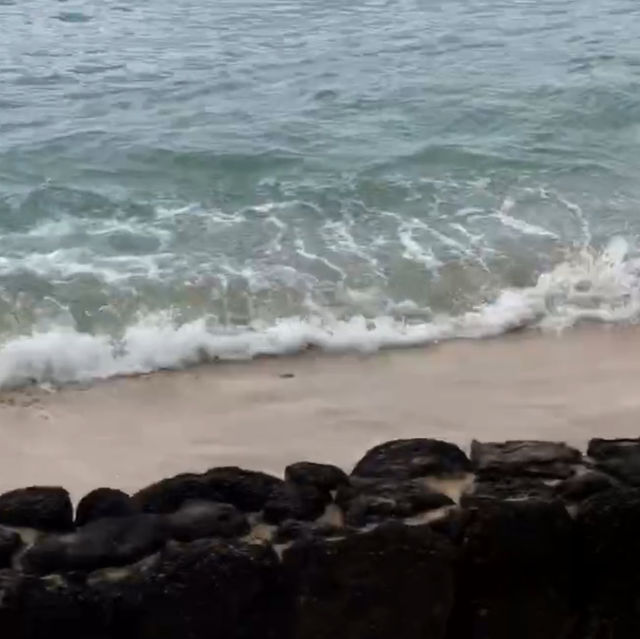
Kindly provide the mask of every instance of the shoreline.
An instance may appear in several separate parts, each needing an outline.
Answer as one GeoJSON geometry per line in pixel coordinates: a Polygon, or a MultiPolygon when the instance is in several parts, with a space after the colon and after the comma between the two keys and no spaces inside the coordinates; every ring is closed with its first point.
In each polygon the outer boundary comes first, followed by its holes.
{"type": "Polygon", "coordinates": [[[570,330],[559,336],[526,331],[486,340],[458,340],[422,348],[389,350],[370,355],[340,355],[309,352],[295,356],[263,358],[247,362],[202,365],[191,369],[109,379],[86,387],[68,387],[52,392],[37,388],[0,392],[0,431],[4,444],[0,491],[37,483],[69,486],[75,500],[100,484],[129,491],[161,477],[188,471],[201,472],[214,466],[235,465],[272,472],[301,459],[334,464],[349,469],[363,449],[397,437],[430,437],[444,439],[468,449],[472,436],[488,442],[515,439],[562,440],[580,447],[593,436],[630,437],[638,436],[640,363],[633,346],[640,343],[640,327],[589,326],[570,330]]]}

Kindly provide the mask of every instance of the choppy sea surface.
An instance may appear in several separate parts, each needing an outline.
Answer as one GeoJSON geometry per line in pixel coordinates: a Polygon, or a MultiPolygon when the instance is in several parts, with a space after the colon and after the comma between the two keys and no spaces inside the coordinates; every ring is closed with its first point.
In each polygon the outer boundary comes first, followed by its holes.
{"type": "Polygon", "coordinates": [[[634,322],[640,317],[640,37],[640,7],[635,0],[321,0],[150,0],[134,3],[117,0],[0,0],[0,387],[35,382],[67,382],[187,365],[202,361],[294,352],[312,346],[334,350],[426,345],[443,339],[497,335],[518,327],[567,328],[581,321],[634,322]]]}

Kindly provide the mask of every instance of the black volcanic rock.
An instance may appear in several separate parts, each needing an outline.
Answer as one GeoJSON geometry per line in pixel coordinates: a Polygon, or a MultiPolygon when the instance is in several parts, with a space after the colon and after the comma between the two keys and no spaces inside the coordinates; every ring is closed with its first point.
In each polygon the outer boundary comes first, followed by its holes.
{"type": "Polygon", "coordinates": [[[588,471],[563,481],[556,486],[556,494],[564,499],[568,501],[577,502],[588,498],[597,493],[615,488],[618,484],[617,481],[606,474],[595,471],[588,471]]]}
{"type": "Polygon", "coordinates": [[[592,439],[589,444],[587,453],[595,462],[597,468],[618,478],[625,482],[634,486],[640,486],[640,439],[592,439]]]}
{"type": "Polygon", "coordinates": [[[461,544],[461,551],[457,583],[456,606],[451,616],[450,637],[479,637],[497,639],[541,639],[545,637],[567,638],[575,623],[574,599],[576,590],[575,567],[573,553],[574,533],[573,522],[560,501],[526,500],[522,501],[489,501],[467,510],[461,544]]]}
{"type": "Polygon", "coordinates": [[[10,491],[0,495],[0,524],[19,527],[29,527],[45,531],[66,531],[73,528],[73,509],[69,494],[65,489],[58,487],[38,487],[34,486],[10,491]]]}
{"type": "Polygon", "coordinates": [[[268,523],[277,524],[287,519],[311,520],[320,516],[324,511],[331,498],[328,492],[322,491],[310,484],[295,484],[287,482],[275,488],[264,505],[263,518],[268,523]]]}
{"type": "Polygon", "coordinates": [[[374,479],[366,479],[358,477],[352,477],[349,485],[340,488],[336,496],[336,501],[344,511],[346,524],[357,526],[361,526],[371,523],[379,522],[392,518],[407,518],[431,510],[455,504],[449,497],[428,487],[422,479],[396,480],[374,479]]]}
{"type": "Polygon", "coordinates": [[[409,479],[428,476],[457,475],[467,472],[470,468],[470,463],[464,452],[453,444],[433,439],[400,439],[381,444],[369,450],[363,458],[358,462],[353,470],[352,475],[363,477],[395,479],[409,479]]]}
{"type": "Polygon", "coordinates": [[[0,568],[5,568],[10,566],[12,556],[22,545],[22,540],[20,536],[17,532],[0,527],[0,568]]]}
{"type": "Polygon", "coordinates": [[[454,550],[446,539],[423,526],[406,526],[400,523],[387,523],[369,532],[354,535],[338,540],[325,540],[315,537],[300,540],[283,552],[283,564],[293,590],[297,595],[295,609],[292,614],[292,636],[298,639],[388,639],[394,637],[405,639],[440,639],[444,637],[454,594],[453,573],[454,550]]]}
{"type": "Polygon", "coordinates": [[[304,485],[311,485],[323,491],[331,491],[348,482],[348,478],[345,472],[341,469],[333,465],[310,462],[299,462],[287,466],[285,470],[285,477],[287,481],[297,484],[304,485]]]}
{"type": "Polygon", "coordinates": [[[90,523],[70,534],[61,536],[50,535],[35,543],[25,554],[22,559],[23,566],[27,571],[40,574],[77,571],[91,571],[99,568],[123,566],[134,562],[155,552],[163,546],[167,538],[167,530],[163,518],[156,515],[143,514],[128,517],[104,518],[90,523]]]}
{"type": "Polygon", "coordinates": [[[250,527],[246,516],[230,504],[192,501],[184,504],[181,509],[167,517],[167,526],[168,534],[176,540],[186,542],[208,537],[220,537],[227,538],[243,536],[249,532],[250,527]]]}
{"type": "Polygon", "coordinates": [[[471,460],[474,470],[482,477],[492,476],[503,477],[507,475],[523,475],[565,479],[574,473],[573,466],[581,461],[581,452],[562,443],[538,441],[510,441],[502,443],[484,443],[473,440],[471,448],[471,460]]]}
{"type": "Polygon", "coordinates": [[[137,513],[138,511],[134,502],[129,495],[120,490],[108,488],[98,488],[85,495],[80,501],[76,510],[75,524],[77,527],[82,526],[92,521],[107,517],[120,517],[129,516],[137,513]]]}
{"type": "Polygon", "coordinates": [[[183,474],[157,482],[141,490],[132,497],[141,510],[151,513],[169,513],[178,510],[184,502],[191,500],[206,500],[232,504],[242,511],[249,512],[261,510],[274,489],[282,485],[283,481],[264,473],[245,470],[235,467],[223,467],[214,469],[202,474],[183,474]]]}
{"type": "Polygon", "coordinates": [[[461,502],[464,506],[471,506],[488,499],[499,500],[518,500],[534,498],[548,500],[553,498],[556,493],[556,489],[539,478],[532,477],[508,476],[476,480],[471,488],[462,495],[461,502]]]}

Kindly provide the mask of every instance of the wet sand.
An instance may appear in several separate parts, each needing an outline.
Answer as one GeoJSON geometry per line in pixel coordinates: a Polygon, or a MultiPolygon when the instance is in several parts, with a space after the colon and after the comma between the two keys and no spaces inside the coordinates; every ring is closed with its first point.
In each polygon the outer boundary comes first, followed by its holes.
{"type": "Polygon", "coordinates": [[[204,366],[188,370],[109,380],[84,388],[68,388],[54,392],[36,389],[0,393],[0,490],[31,484],[63,484],[77,497],[100,484],[132,490],[162,477],[191,470],[198,472],[217,465],[238,465],[280,473],[287,463],[304,459],[331,462],[348,468],[373,444],[397,437],[426,436],[444,438],[467,447],[471,439],[544,438],[565,440],[581,446],[592,436],[640,436],[640,328],[592,328],[569,331],[561,336],[524,333],[487,341],[459,341],[426,348],[384,352],[372,356],[352,355],[333,356],[311,353],[294,357],[204,366]]]}

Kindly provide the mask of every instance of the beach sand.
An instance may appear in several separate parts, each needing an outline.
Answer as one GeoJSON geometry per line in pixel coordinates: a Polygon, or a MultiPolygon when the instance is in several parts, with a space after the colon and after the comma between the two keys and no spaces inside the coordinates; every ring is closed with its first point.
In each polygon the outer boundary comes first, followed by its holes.
{"type": "Polygon", "coordinates": [[[583,446],[591,436],[640,436],[640,328],[593,327],[573,330],[560,336],[526,332],[490,340],[453,342],[431,347],[382,352],[374,355],[327,355],[316,353],[246,362],[208,365],[186,370],[107,380],[84,388],[72,387],[52,392],[40,388],[0,393],[0,490],[35,484],[65,485],[76,498],[102,484],[132,491],[158,479],[185,471],[201,471],[217,465],[239,465],[281,474],[286,463],[302,460],[325,461],[349,468],[372,444],[399,437],[437,437],[468,446],[472,438],[495,440],[533,438],[563,440],[583,446]]]}

